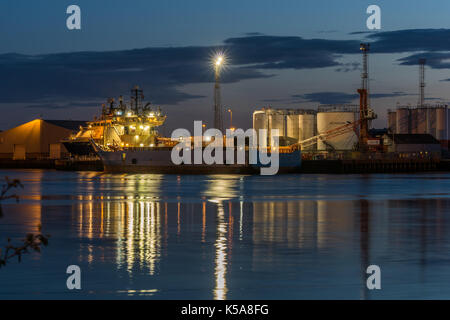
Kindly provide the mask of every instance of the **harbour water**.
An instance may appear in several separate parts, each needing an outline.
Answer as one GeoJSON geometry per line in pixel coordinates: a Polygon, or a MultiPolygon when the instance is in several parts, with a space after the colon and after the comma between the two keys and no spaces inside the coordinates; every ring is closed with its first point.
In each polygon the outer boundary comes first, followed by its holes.
{"type": "Polygon", "coordinates": [[[50,243],[40,254],[35,253],[24,256],[21,264],[13,260],[0,270],[0,298],[61,299],[135,298],[164,299],[450,299],[450,173],[338,175],[300,174],[269,176],[219,175],[200,176],[154,175],[137,174],[133,175],[35,170],[0,170],[0,176],[20,179],[24,185],[19,202],[9,201],[2,204],[4,216],[0,220],[0,244],[4,245],[9,236],[16,244],[27,232],[35,232],[40,223],[44,234],[51,234],[50,243]],[[81,290],[68,290],[66,286],[66,267],[77,264],[81,269],[81,290]],[[368,290],[366,286],[366,267],[377,264],[381,269],[381,290],[368,290]]]}

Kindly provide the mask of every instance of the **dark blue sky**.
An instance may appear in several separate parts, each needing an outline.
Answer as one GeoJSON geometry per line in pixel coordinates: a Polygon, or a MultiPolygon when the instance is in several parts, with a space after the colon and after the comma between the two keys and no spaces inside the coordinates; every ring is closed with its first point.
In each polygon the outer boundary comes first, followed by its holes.
{"type": "Polygon", "coordinates": [[[190,127],[193,120],[212,121],[212,75],[208,60],[214,49],[227,48],[231,68],[224,74],[223,101],[234,110],[235,125],[249,127],[252,109],[268,105],[293,108],[316,107],[318,103],[356,102],[354,93],[359,84],[359,41],[371,41],[374,53],[370,56],[371,86],[374,107],[380,116],[376,126],[384,126],[385,112],[397,102],[414,104],[417,100],[417,60],[420,55],[428,58],[426,95],[440,101],[448,101],[449,72],[450,64],[450,22],[448,18],[450,1],[330,1],[269,1],[265,0],[191,1],[172,0],[156,1],[141,0],[127,1],[120,0],[99,1],[3,0],[0,4],[0,85],[0,107],[5,116],[0,119],[0,128],[4,129],[41,115],[45,118],[91,119],[98,109],[97,104],[112,95],[127,95],[132,85],[141,84],[148,98],[161,106],[169,114],[168,129],[180,126],[190,127]],[[382,30],[365,33],[350,34],[366,30],[366,7],[371,4],[380,5],[382,12],[382,30]],[[82,31],[69,31],[66,27],[66,7],[71,4],[80,5],[82,13],[82,31]]]}

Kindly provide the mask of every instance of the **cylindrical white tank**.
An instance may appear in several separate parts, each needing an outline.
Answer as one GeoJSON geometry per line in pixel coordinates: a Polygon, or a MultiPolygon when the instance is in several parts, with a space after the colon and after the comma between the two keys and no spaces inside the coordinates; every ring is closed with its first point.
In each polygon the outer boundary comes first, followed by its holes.
{"type": "MultiPolygon", "coordinates": [[[[306,139],[310,138],[316,135],[316,115],[314,114],[306,113],[300,115],[298,124],[299,128],[299,140],[302,141],[306,139]]],[[[304,151],[305,150],[314,150],[316,147],[316,145],[310,145],[312,146],[305,147],[304,151]]]]}
{"type": "Polygon", "coordinates": [[[402,107],[397,109],[397,114],[396,118],[397,124],[396,122],[397,133],[400,134],[406,134],[410,133],[410,109],[406,107],[402,107]]]}
{"type": "Polygon", "coordinates": [[[268,127],[268,123],[266,115],[266,112],[263,110],[258,110],[253,112],[253,128],[258,131],[260,129],[267,129],[268,127]]]}
{"type": "Polygon", "coordinates": [[[447,106],[444,106],[436,108],[436,134],[435,138],[439,140],[446,140],[447,138],[447,129],[448,131],[447,124],[448,119],[447,116],[448,110],[447,106]]]}
{"type": "Polygon", "coordinates": [[[304,140],[309,138],[315,136],[316,118],[315,114],[301,114],[299,117],[299,124],[298,122],[299,128],[299,138],[300,140],[304,140]]]}
{"type": "Polygon", "coordinates": [[[286,136],[289,137],[293,138],[299,141],[299,114],[298,114],[291,113],[286,115],[286,136]]]}
{"type": "Polygon", "coordinates": [[[412,134],[416,134],[419,133],[418,130],[419,125],[418,116],[418,109],[416,108],[410,110],[410,131],[412,134]]]}
{"type": "Polygon", "coordinates": [[[428,130],[427,133],[433,135],[433,137],[436,137],[436,108],[428,108],[427,111],[428,126],[428,130]]]}
{"type": "Polygon", "coordinates": [[[258,110],[253,112],[253,129],[256,130],[256,134],[258,139],[258,144],[259,142],[259,130],[262,129],[268,130],[268,126],[269,124],[268,120],[267,111],[263,109],[264,110],[258,110]]]}
{"type": "Polygon", "coordinates": [[[417,125],[416,128],[415,133],[420,134],[426,134],[428,125],[427,123],[428,119],[428,108],[422,107],[416,109],[416,118],[415,120],[417,125]]]}
{"type": "Polygon", "coordinates": [[[393,133],[397,133],[396,130],[396,112],[394,111],[388,111],[388,129],[393,133]]]}
{"type": "Polygon", "coordinates": [[[284,136],[286,135],[285,126],[286,112],[281,110],[272,110],[269,114],[269,123],[270,137],[274,136],[275,134],[274,130],[278,129],[278,136],[284,136]]]}
{"type": "MultiPolygon", "coordinates": [[[[321,112],[317,113],[317,127],[318,135],[332,129],[334,129],[353,122],[356,121],[356,113],[347,111],[334,111],[330,112],[321,112]]],[[[354,131],[350,131],[350,132],[336,136],[325,141],[319,139],[317,144],[318,150],[327,150],[331,149],[338,150],[352,150],[357,142],[358,142],[358,138],[354,131]]]]}

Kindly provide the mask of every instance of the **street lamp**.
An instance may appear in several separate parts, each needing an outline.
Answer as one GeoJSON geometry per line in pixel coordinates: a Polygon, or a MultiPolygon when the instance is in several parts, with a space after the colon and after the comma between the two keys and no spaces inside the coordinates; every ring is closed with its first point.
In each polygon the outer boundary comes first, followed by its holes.
{"type": "Polygon", "coordinates": [[[232,124],[232,110],[230,109],[226,110],[230,113],[230,130],[233,131],[234,131],[234,128],[232,124]]]}

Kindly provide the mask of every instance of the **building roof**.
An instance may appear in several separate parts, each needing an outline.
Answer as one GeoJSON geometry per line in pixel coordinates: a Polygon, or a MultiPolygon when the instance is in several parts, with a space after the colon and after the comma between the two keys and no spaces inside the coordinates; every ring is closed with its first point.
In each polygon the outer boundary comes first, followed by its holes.
{"type": "Polygon", "coordinates": [[[87,121],[66,120],[65,120],[44,120],[45,122],[73,131],[79,131],[80,126],[85,126],[87,122],[87,121]]]}
{"type": "Polygon", "coordinates": [[[390,139],[394,141],[395,144],[440,144],[440,142],[431,135],[429,134],[387,134],[387,135],[390,139]]]}
{"type": "Polygon", "coordinates": [[[369,129],[369,135],[374,136],[381,136],[388,133],[388,129],[387,128],[379,129],[371,128],[373,129],[369,129]]]}

